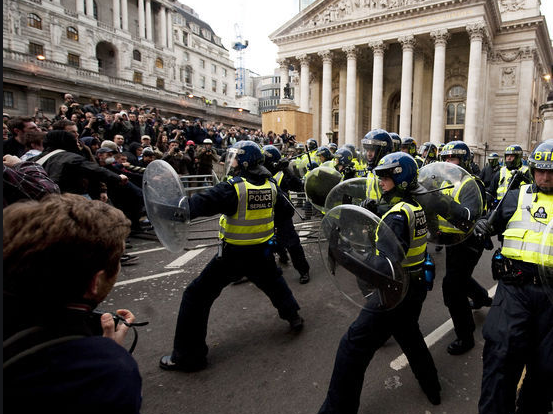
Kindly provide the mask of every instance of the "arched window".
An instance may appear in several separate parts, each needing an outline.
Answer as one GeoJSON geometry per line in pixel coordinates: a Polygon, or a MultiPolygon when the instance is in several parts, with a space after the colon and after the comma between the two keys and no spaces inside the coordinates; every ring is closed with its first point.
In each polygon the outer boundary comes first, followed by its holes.
{"type": "Polygon", "coordinates": [[[33,13],[30,13],[28,16],[28,26],[42,30],[42,22],[41,18],[37,15],[33,13]]]}
{"type": "Polygon", "coordinates": [[[156,58],[155,65],[156,68],[163,69],[164,66],[163,61],[160,57],[156,58]]]}
{"type": "Polygon", "coordinates": [[[141,53],[140,51],[135,49],[134,51],[133,49],[133,60],[140,61],[141,61],[141,53]]]}
{"type": "Polygon", "coordinates": [[[446,125],[463,125],[465,121],[466,103],[465,105],[466,95],[466,89],[459,85],[457,85],[450,88],[447,93],[446,120],[446,125]]]}
{"type": "Polygon", "coordinates": [[[71,40],[78,41],[79,39],[78,31],[76,28],[69,26],[66,30],[67,38],[71,40]]]}

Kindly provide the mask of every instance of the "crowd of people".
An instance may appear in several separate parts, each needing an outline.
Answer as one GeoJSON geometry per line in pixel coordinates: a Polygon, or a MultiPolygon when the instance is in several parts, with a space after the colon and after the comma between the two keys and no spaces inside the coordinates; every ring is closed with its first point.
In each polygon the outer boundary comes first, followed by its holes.
{"type": "MultiPolygon", "coordinates": [[[[425,265],[432,260],[427,247],[427,235],[438,234],[446,249],[446,270],[442,285],[443,299],[451,315],[456,338],[446,349],[450,355],[464,354],[475,346],[472,310],[493,304],[484,327],[484,369],[479,409],[481,414],[513,412],[524,413],[546,414],[551,408],[552,351],[553,306],[545,294],[537,271],[542,259],[536,247],[553,210],[553,139],[535,147],[526,164],[521,146],[511,145],[505,150],[503,166],[494,152],[481,172],[465,142],[425,143],[417,148],[415,139],[377,129],[365,134],[360,147],[332,144],[320,146],[315,138],[301,144],[285,130],[279,135],[176,118],[162,119],[154,108],[117,106],[113,112],[99,99],[81,107],[68,93],[58,115],[51,121],[34,117],[4,117],[4,231],[14,236],[23,220],[29,228],[18,237],[4,235],[4,259],[9,265],[4,297],[10,299],[9,311],[25,314],[24,321],[9,327],[15,344],[9,362],[20,369],[10,370],[12,404],[31,375],[44,380],[35,369],[68,346],[88,352],[94,346],[92,338],[99,332],[120,342],[127,329],[115,329],[109,316],[103,315],[93,330],[88,315],[112,287],[124,256],[123,241],[132,232],[141,232],[151,227],[145,212],[141,181],[147,164],[163,158],[180,175],[211,175],[214,166],[224,162],[228,179],[178,203],[192,218],[222,214],[220,234],[221,248],[196,279],[183,292],[172,351],[158,362],[163,370],[196,371],[206,368],[208,348],[205,340],[210,309],[223,288],[245,276],[264,292],[293,331],[300,332],[304,324],[300,307],[276,263],[274,252],[286,263],[289,254],[303,284],[310,282],[308,263],[293,225],[289,191],[302,191],[305,179],[320,167],[328,168],[342,180],[365,176],[367,197],[361,204],[390,228],[403,249],[399,256],[386,256],[385,237],[377,238],[377,253],[371,260],[392,260],[410,277],[404,300],[391,310],[385,307],[381,295],[372,295],[339,344],[328,392],[320,413],[357,413],[365,372],[375,352],[393,335],[403,350],[423,391],[434,406],[441,403],[441,387],[436,368],[417,323],[429,286],[425,265]],[[36,307],[20,299],[40,271],[54,273],[68,243],[90,248],[90,253],[77,248],[61,275],[78,268],[84,276],[58,292],[56,305],[61,321],[70,320],[63,328],[33,312],[36,307]],[[454,191],[426,191],[418,181],[419,169],[438,161],[457,166],[466,174],[454,191]],[[471,275],[492,235],[499,234],[502,247],[493,255],[501,258],[503,268],[492,276],[500,282],[495,300],[471,275]],[[33,346],[46,347],[51,354],[41,352],[26,359],[28,343],[19,343],[17,339],[38,326],[41,334],[27,341],[33,346]],[[56,214],[60,229],[47,237],[49,226],[43,214],[56,214]],[[99,224],[99,215],[110,216],[112,234],[99,224]],[[25,209],[9,208],[16,202],[29,199],[36,200],[25,209]],[[527,373],[517,400],[517,387],[524,365],[527,373]],[[21,210],[39,218],[28,223],[20,218],[21,210]],[[47,266],[33,267],[48,254],[47,266]],[[97,239],[106,252],[89,244],[97,239]],[[88,338],[82,343],[72,343],[76,336],[88,338]],[[255,203],[242,194],[253,192],[255,203]],[[28,363],[22,367],[17,361],[22,357],[28,363]],[[39,239],[45,246],[32,245],[39,239]]],[[[138,412],[140,377],[131,358],[122,362],[132,381],[118,392],[126,395],[126,412],[138,412]]],[[[36,289],[54,290],[65,282],[64,275],[51,286],[36,282],[36,289]]],[[[116,312],[130,325],[135,318],[127,309],[116,312]]],[[[88,400],[75,397],[70,404],[86,404],[88,400]]],[[[117,351],[108,349],[100,358],[117,351]]],[[[99,401],[109,406],[108,397],[99,401]]]]}

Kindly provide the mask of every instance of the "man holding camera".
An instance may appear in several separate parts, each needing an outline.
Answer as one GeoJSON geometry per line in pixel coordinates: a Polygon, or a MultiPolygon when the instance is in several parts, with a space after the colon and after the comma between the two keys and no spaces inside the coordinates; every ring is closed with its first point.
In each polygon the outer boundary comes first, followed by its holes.
{"type": "Polygon", "coordinates": [[[116,319],[123,322],[115,326],[113,314],[93,312],[97,305],[102,302],[115,284],[120,268],[120,260],[131,225],[121,211],[105,203],[88,200],[76,194],[48,195],[41,202],[33,201],[14,204],[4,209],[3,219],[4,239],[3,259],[4,263],[4,408],[7,412],[30,413],[45,412],[72,413],[138,413],[141,405],[141,379],[136,361],[121,345],[135,316],[127,309],[118,309],[116,319]]]}
{"type": "Polygon", "coordinates": [[[207,138],[203,140],[203,144],[198,151],[196,155],[197,163],[197,174],[202,175],[211,175],[213,170],[213,162],[219,162],[219,157],[214,149],[212,148],[213,142],[211,139],[207,138]]]}
{"type": "Polygon", "coordinates": [[[184,152],[184,154],[180,149],[178,140],[173,139],[169,141],[169,149],[164,155],[162,159],[170,164],[175,170],[179,175],[188,175],[189,173],[187,165],[193,161],[189,157],[188,153],[184,152]]]}

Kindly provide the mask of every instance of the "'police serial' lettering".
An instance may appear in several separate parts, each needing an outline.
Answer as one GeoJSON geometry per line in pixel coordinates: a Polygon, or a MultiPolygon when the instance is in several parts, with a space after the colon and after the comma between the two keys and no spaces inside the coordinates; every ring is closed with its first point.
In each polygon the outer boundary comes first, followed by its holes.
{"type": "Polygon", "coordinates": [[[256,210],[272,208],[273,207],[272,198],[272,193],[271,189],[248,189],[248,210],[256,210]]]}

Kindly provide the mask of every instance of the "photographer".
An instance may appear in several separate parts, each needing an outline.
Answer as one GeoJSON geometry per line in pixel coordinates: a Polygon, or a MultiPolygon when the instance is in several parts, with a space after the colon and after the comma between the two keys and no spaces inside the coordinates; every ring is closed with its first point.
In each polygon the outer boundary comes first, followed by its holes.
{"type": "Polygon", "coordinates": [[[179,175],[185,175],[189,174],[187,164],[191,162],[190,158],[187,154],[182,152],[179,147],[179,142],[174,139],[169,141],[169,149],[165,154],[162,159],[171,165],[179,175]]]}
{"type": "Polygon", "coordinates": [[[219,157],[216,152],[212,147],[213,143],[211,139],[207,138],[203,140],[203,146],[199,149],[196,155],[197,165],[197,175],[211,175],[213,170],[213,162],[219,162],[219,157]]]}
{"type": "MultiPolygon", "coordinates": [[[[129,327],[119,322],[116,327],[113,315],[93,313],[98,304],[104,300],[116,282],[120,267],[119,263],[129,231],[130,223],[119,210],[99,201],[91,201],[74,194],[48,195],[41,202],[33,201],[14,204],[4,209],[3,219],[4,239],[3,253],[4,267],[4,408],[6,412],[29,413],[45,412],[70,413],[138,413],[141,405],[141,379],[136,362],[122,346],[129,327]]],[[[129,310],[119,309],[117,319],[133,323],[136,317],[129,310]]]]}

